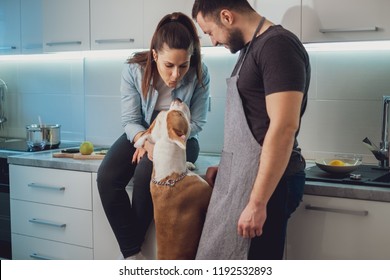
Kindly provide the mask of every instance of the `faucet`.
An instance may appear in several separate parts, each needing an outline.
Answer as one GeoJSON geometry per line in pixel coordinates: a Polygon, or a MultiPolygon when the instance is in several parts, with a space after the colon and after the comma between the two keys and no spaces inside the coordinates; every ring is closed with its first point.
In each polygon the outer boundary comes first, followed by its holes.
{"type": "Polygon", "coordinates": [[[382,116],[382,130],[381,134],[380,151],[383,156],[383,157],[380,161],[380,167],[389,167],[389,131],[388,133],[389,127],[389,110],[390,96],[383,96],[383,100],[382,103],[383,107],[382,116]]]}

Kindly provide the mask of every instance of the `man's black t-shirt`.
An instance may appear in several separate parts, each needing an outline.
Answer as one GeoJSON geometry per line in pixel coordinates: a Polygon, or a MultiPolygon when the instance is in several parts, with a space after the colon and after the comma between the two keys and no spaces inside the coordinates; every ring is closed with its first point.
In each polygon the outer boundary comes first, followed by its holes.
{"type": "MultiPolygon", "coordinates": [[[[310,64],[308,55],[302,44],[294,34],[278,25],[271,27],[259,36],[255,38],[253,42],[242,67],[239,74],[238,89],[243,103],[244,109],[249,126],[256,140],[262,145],[264,138],[269,126],[269,118],[266,109],[265,96],[273,93],[285,91],[300,91],[304,93],[301,110],[301,117],[306,109],[307,100],[307,96],[310,80],[310,64]]],[[[287,175],[303,169],[304,165],[299,154],[293,152],[286,174],[287,175]]],[[[295,138],[294,151],[300,151],[298,144],[295,138]]],[[[246,48],[243,48],[237,65],[239,65],[246,48]]],[[[236,73],[237,69],[234,69],[232,76],[236,73]]]]}

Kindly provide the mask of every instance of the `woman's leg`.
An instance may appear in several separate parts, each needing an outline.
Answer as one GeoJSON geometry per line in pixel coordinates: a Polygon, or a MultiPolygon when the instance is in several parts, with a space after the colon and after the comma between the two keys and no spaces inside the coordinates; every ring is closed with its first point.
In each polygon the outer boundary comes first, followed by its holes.
{"type": "Polygon", "coordinates": [[[153,218],[153,207],[150,189],[151,173],[152,175],[153,164],[145,154],[139,162],[135,171],[133,180],[133,184],[132,201],[135,218],[137,222],[138,228],[137,232],[138,234],[137,239],[140,245],[142,244],[145,238],[145,235],[151,222],[153,218]]]}
{"type": "Polygon", "coordinates": [[[187,140],[186,149],[186,153],[187,161],[192,162],[190,163],[195,163],[199,155],[200,148],[199,145],[198,140],[194,138],[191,138],[187,140]]]}
{"type": "Polygon", "coordinates": [[[124,133],[112,146],[107,153],[99,168],[97,176],[97,183],[100,196],[104,210],[115,235],[124,258],[135,254],[140,251],[140,244],[137,237],[138,235],[137,230],[138,228],[128,195],[125,189],[133,175],[136,165],[132,163],[132,159],[135,149],[124,133]]]}

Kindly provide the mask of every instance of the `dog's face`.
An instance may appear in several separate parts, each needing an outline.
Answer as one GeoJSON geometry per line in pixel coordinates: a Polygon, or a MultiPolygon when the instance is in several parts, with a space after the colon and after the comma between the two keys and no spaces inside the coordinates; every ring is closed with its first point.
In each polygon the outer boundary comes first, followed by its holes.
{"type": "Polygon", "coordinates": [[[187,105],[179,100],[174,100],[171,104],[169,111],[161,111],[151,125],[145,132],[137,141],[134,145],[137,148],[142,147],[145,141],[147,140],[153,143],[155,143],[161,139],[166,139],[164,140],[170,141],[178,145],[180,148],[185,149],[186,145],[185,144],[189,136],[190,132],[190,111],[187,105]]]}

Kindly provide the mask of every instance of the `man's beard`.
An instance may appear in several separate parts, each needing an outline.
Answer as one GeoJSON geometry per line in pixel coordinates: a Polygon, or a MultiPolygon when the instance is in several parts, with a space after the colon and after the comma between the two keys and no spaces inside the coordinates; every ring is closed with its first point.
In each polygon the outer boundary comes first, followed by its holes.
{"type": "Polygon", "coordinates": [[[228,41],[226,45],[230,48],[229,49],[233,54],[241,50],[245,45],[245,43],[242,32],[238,29],[233,29],[229,35],[228,41]]]}

